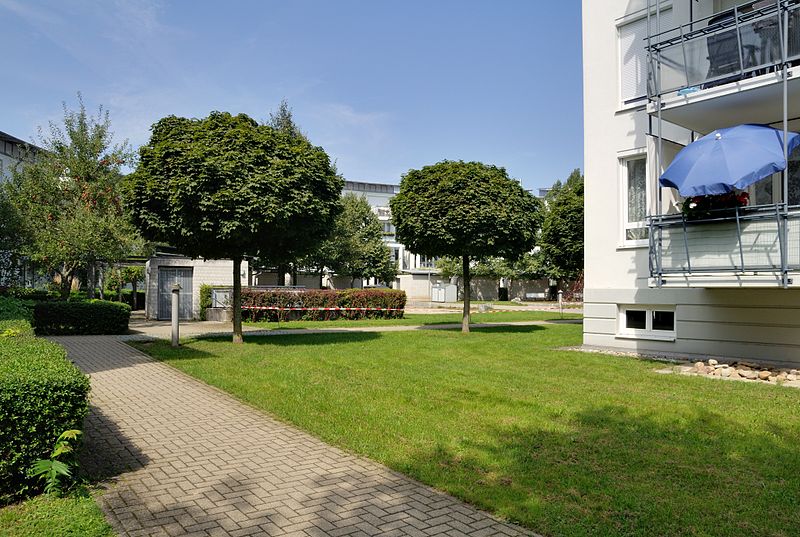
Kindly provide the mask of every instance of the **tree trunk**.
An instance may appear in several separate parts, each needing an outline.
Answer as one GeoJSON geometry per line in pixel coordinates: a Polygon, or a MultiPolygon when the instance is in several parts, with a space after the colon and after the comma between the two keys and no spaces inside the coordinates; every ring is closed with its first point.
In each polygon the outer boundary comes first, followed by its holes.
{"type": "Polygon", "coordinates": [[[137,283],[135,279],[131,282],[132,284],[132,308],[133,310],[137,310],[138,305],[137,294],[137,283]]]}
{"type": "Polygon", "coordinates": [[[320,271],[319,274],[319,288],[322,289],[323,289],[323,278],[324,276],[323,271],[320,271]]]}
{"type": "Polygon", "coordinates": [[[276,285],[279,286],[284,286],[285,284],[285,275],[284,266],[280,265],[278,265],[276,271],[277,269],[276,285]]]}
{"type": "Polygon", "coordinates": [[[296,267],[292,267],[291,276],[292,286],[297,286],[297,269],[296,267]]]}
{"type": "Polygon", "coordinates": [[[87,298],[91,299],[95,298],[95,269],[94,264],[90,262],[86,267],[87,285],[87,298]]]}
{"type": "Polygon", "coordinates": [[[243,343],[242,330],[241,295],[241,278],[240,274],[241,264],[241,258],[235,257],[233,260],[233,337],[232,339],[233,343],[243,343]]]}
{"type": "Polygon", "coordinates": [[[462,333],[470,333],[470,310],[471,288],[471,283],[469,261],[469,256],[465,255],[463,257],[463,284],[464,288],[463,295],[462,333]]]}
{"type": "Polygon", "coordinates": [[[99,289],[100,299],[105,301],[105,296],[104,291],[105,287],[104,272],[103,267],[104,266],[100,265],[99,276],[98,275],[99,289]]]}

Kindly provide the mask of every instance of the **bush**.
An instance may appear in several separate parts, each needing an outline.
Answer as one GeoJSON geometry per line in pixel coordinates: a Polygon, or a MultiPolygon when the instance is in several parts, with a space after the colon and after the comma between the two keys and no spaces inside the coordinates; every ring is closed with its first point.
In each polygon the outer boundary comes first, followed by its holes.
{"type": "Polygon", "coordinates": [[[212,286],[205,284],[201,284],[199,291],[199,319],[202,321],[208,320],[206,318],[206,309],[212,306],[212,286]]]}
{"type": "Polygon", "coordinates": [[[307,320],[358,319],[365,318],[402,318],[406,300],[405,292],[396,290],[360,289],[292,291],[271,290],[265,291],[243,289],[242,294],[243,318],[249,320],[264,320],[271,321],[300,319],[307,320]],[[390,309],[394,311],[356,310],[332,311],[251,310],[246,307],[266,307],[287,308],[377,308],[390,309]]]}
{"type": "Polygon", "coordinates": [[[48,458],[54,442],[65,429],[83,429],[83,421],[88,411],[89,379],[67,360],[65,350],[57,344],[34,337],[26,317],[31,311],[22,301],[6,298],[0,298],[0,311],[0,332],[0,505],[12,502],[40,489],[38,480],[28,475],[28,469],[38,459],[48,458]]]}
{"type": "Polygon", "coordinates": [[[41,289],[36,289],[21,287],[0,287],[0,297],[5,297],[37,301],[55,300],[59,297],[58,293],[53,291],[41,289]]]}
{"type": "Polygon", "coordinates": [[[98,300],[86,300],[84,301],[52,302],[42,302],[35,304],[33,311],[33,326],[37,335],[86,335],[121,334],[127,332],[131,309],[127,304],[98,300]]]}

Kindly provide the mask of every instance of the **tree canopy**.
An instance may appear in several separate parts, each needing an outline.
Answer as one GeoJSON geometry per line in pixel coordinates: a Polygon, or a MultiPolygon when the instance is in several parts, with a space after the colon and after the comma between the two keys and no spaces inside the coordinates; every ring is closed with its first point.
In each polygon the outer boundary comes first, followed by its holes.
{"type": "Polygon", "coordinates": [[[537,233],[539,201],[523,188],[519,182],[510,178],[505,169],[477,162],[443,161],[417,170],[411,170],[402,177],[399,193],[390,201],[397,239],[414,253],[431,256],[452,256],[461,258],[464,277],[464,309],[462,331],[469,332],[470,260],[498,256],[513,260],[533,249],[537,233]]]}
{"type": "Polygon", "coordinates": [[[583,270],[584,262],[584,179],[579,169],[575,169],[563,185],[558,181],[546,197],[546,204],[539,243],[541,248],[539,255],[542,272],[552,279],[561,281],[577,279],[583,270]]]}
{"type": "Polygon", "coordinates": [[[127,199],[135,223],[147,239],[169,243],[186,255],[211,259],[231,258],[234,263],[234,341],[241,341],[241,293],[240,268],[243,257],[256,256],[266,262],[279,262],[308,254],[326,237],[341,207],[340,196],[343,184],[324,149],[314,146],[305,138],[258,123],[244,114],[234,115],[224,112],[212,112],[207,118],[195,119],[167,116],[153,125],[150,141],[140,149],[140,162],[135,172],[129,176],[127,199]]]}
{"type": "MultiPolygon", "coordinates": [[[[49,272],[60,276],[62,296],[68,294],[74,278],[81,270],[93,275],[96,262],[112,263],[128,256],[143,245],[122,206],[121,197],[122,167],[131,162],[132,155],[125,144],[114,144],[108,113],[101,108],[96,116],[89,116],[79,95],[80,106],[76,112],[64,107],[63,126],[51,122],[48,136],[40,135],[41,150],[28,154],[23,165],[16,166],[11,182],[6,186],[8,198],[19,215],[23,233],[27,240],[20,248],[32,261],[49,272]]],[[[94,289],[94,277],[88,280],[90,295],[94,289]]]]}

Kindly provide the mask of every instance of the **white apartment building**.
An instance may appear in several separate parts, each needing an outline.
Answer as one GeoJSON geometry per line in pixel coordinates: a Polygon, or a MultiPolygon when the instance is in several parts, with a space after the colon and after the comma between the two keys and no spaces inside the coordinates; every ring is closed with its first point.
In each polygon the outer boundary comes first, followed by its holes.
{"type": "Polygon", "coordinates": [[[740,1],[730,0],[636,0],[583,0],[583,45],[585,149],[585,345],[655,353],[743,358],[765,363],[800,364],[800,154],[790,155],[787,171],[749,186],[750,206],[728,215],[693,222],[683,217],[678,192],[659,186],[658,177],[685,145],[717,129],[753,122],[797,132],[800,128],[800,4],[795,0],[740,1]]]}

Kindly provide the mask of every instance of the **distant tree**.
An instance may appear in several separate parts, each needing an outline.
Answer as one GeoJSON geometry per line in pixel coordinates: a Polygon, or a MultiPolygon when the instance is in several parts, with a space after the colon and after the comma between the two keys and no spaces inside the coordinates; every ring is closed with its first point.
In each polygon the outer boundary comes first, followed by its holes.
{"type": "Polygon", "coordinates": [[[307,138],[294,121],[292,109],[290,108],[286,99],[283,99],[279,105],[278,109],[274,112],[270,112],[269,118],[267,122],[267,125],[293,138],[307,138]]]}
{"type": "Polygon", "coordinates": [[[391,252],[383,240],[383,233],[381,223],[364,196],[349,193],[342,196],[342,211],[336,218],[330,237],[321,243],[317,249],[306,260],[307,266],[316,268],[319,273],[326,267],[338,274],[350,276],[352,285],[356,279],[374,278],[389,283],[396,278],[396,264],[391,257],[391,252]]]}
{"type": "Polygon", "coordinates": [[[108,113],[101,108],[96,116],[88,115],[79,94],[79,111],[71,111],[64,105],[63,127],[51,122],[49,136],[40,135],[41,150],[29,156],[26,163],[14,170],[12,181],[7,185],[9,198],[21,217],[25,234],[29,239],[21,251],[39,266],[60,277],[62,297],[66,297],[77,274],[86,272],[89,296],[93,296],[95,285],[95,268],[99,262],[113,263],[129,255],[142,243],[122,206],[121,199],[122,166],[131,163],[132,155],[125,143],[114,146],[108,113]]]}
{"type": "Polygon", "coordinates": [[[523,189],[519,182],[508,177],[505,169],[476,162],[443,161],[436,164],[407,172],[401,180],[400,191],[390,202],[398,241],[406,245],[409,250],[422,255],[435,256],[452,256],[461,258],[464,283],[464,306],[461,331],[469,333],[470,307],[470,261],[496,255],[512,260],[531,250],[534,246],[537,230],[539,206],[535,197],[523,189]]]}
{"type": "Polygon", "coordinates": [[[550,278],[559,281],[559,288],[563,281],[578,279],[583,270],[584,260],[584,179],[579,169],[575,169],[563,185],[558,181],[546,198],[546,204],[539,243],[541,248],[538,254],[540,270],[550,278]]]}
{"type": "Polygon", "coordinates": [[[0,188],[0,286],[10,286],[19,284],[19,251],[26,245],[25,230],[22,220],[16,208],[9,197],[9,191],[5,188],[0,188]]]}
{"type": "Polygon", "coordinates": [[[267,263],[299,258],[313,250],[327,235],[341,207],[340,196],[343,184],[323,149],[311,145],[308,140],[257,122],[243,114],[235,116],[222,112],[213,112],[205,119],[191,119],[168,116],[153,124],[150,142],[140,149],[140,162],[135,172],[129,176],[127,200],[136,224],[146,238],[171,244],[186,255],[211,259],[233,259],[233,342],[242,342],[241,317],[241,262],[244,257],[256,256],[267,263]]]}

